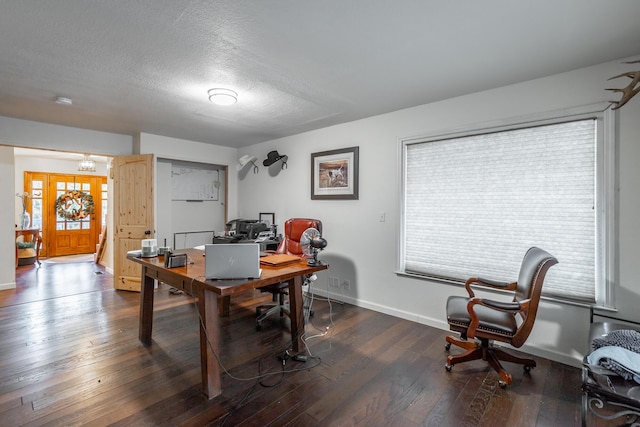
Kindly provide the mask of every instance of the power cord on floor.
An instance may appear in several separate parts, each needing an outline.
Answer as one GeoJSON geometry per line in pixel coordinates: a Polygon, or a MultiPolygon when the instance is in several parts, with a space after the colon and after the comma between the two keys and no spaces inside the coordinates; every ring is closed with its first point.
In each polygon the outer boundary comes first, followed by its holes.
{"type": "MultiPolygon", "coordinates": [[[[310,323],[320,333],[313,335],[307,336],[306,330],[303,335],[302,340],[308,353],[310,357],[314,357],[309,348],[307,341],[316,338],[324,337],[329,335],[328,340],[328,348],[320,353],[330,352],[332,349],[332,336],[335,329],[335,324],[333,321],[333,308],[332,301],[329,295],[328,284],[327,282],[327,297],[326,299],[329,306],[329,318],[330,326],[326,326],[323,328],[316,326],[314,322],[309,319],[310,323]]],[[[309,288],[308,292],[310,296],[306,297],[310,299],[310,305],[312,305],[314,300],[315,296],[311,289],[311,283],[309,283],[309,288]]]]}
{"type": "MultiPolygon", "coordinates": [[[[259,362],[258,371],[258,375],[244,378],[236,377],[227,370],[213,346],[209,337],[208,332],[199,311],[198,302],[198,298],[194,298],[194,304],[199,320],[200,325],[204,333],[207,344],[209,348],[214,355],[218,364],[226,375],[235,380],[241,381],[245,381],[261,380],[261,379],[276,375],[283,375],[286,373],[300,372],[306,370],[313,369],[321,363],[321,358],[313,357],[317,363],[311,366],[306,366],[301,368],[289,369],[285,368],[288,357],[281,357],[283,371],[262,373],[261,370],[261,364],[262,358],[259,362]]],[[[203,278],[205,276],[196,276],[190,280],[190,295],[193,295],[193,284],[196,279],[203,278]]],[[[288,350],[286,350],[284,354],[289,355],[288,350]]],[[[259,381],[260,384],[266,387],[261,381],[259,381]]],[[[270,386],[278,385],[278,383],[270,386]]],[[[281,382],[283,378],[278,381],[281,382]]]]}

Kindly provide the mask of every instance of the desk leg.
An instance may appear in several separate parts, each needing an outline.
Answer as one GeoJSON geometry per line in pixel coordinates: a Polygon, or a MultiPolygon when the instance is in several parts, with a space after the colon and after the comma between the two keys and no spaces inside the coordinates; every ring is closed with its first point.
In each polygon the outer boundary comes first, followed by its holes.
{"type": "Polygon", "coordinates": [[[302,276],[298,276],[288,281],[289,287],[289,299],[291,324],[292,346],[293,353],[299,353],[303,347],[302,336],[305,329],[303,311],[302,280],[302,276]]]}
{"type": "Polygon", "coordinates": [[[153,318],[154,288],[155,280],[147,275],[147,269],[143,265],[142,269],[141,284],[139,324],[139,340],[146,345],[151,345],[152,328],[153,318]]]}
{"type": "Polygon", "coordinates": [[[216,354],[219,354],[219,339],[218,335],[219,331],[218,320],[218,295],[213,292],[204,290],[200,285],[194,292],[198,299],[198,308],[201,319],[200,328],[200,339],[201,369],[203,393],[210,399],[211,399],[221,394],[221,371],[216,354]]]}
{"type": "Polygon", "coordinates": [[[229,295],[225,296],[222,296],[218,297],[218,304],[219,316],[222,317],[226,317],[230,315],[230,301],[231,297],[229,295]]]}

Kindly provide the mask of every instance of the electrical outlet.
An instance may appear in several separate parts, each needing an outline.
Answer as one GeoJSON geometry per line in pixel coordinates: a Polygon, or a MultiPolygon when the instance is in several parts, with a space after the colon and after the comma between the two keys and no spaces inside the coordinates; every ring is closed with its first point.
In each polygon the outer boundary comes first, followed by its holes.
{"type": "Polygon", "coordinates": [[[350,280],[346,279],[343,279],[341,282],[341,287],[345,290],[350,290],[350,280]]]}
{"type": "Polygon", "coordinates": [[[339,285],[340,282],[338,277],[329,277],[329,286],[332,287],[336,288],[340,286],[339,285]]]}

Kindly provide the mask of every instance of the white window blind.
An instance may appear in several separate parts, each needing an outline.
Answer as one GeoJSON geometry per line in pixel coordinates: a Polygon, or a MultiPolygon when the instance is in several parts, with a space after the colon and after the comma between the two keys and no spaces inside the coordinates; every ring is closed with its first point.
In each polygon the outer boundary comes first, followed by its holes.
{"type": "Polygon", "coordinates": [[[596,155],[597,119],[575,121],[447,139],[411,143],[404,146],[404,208],[401,268],[406,272],[461,281],[473,276],[505,280],[516,280],[522,258],[528,247],[537,246],[557,257],[560,263],[549,271],[543,290],[544,295],[594,303],[596,295],[597,242],[596,155]]]}

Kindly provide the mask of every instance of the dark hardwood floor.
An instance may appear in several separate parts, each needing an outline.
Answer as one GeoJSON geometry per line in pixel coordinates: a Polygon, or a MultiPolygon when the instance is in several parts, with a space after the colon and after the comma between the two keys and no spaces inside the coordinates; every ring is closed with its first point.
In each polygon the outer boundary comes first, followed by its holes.
{"type": "Polygon", "coordinates": [[[350,305],[343,305],[318,299],[312,303],[315,314],[307,328],[309,349],[314,357],[305,363],[288,359],[284,367],[278,357],[290,346],[290,335],[279,319],[266,322],[259,333],[255,328],[255,306],[270,299],[257,291],[232,299],[231,316],[222,320],[220,360],[229,373],[223,377],[223,395],[209,401],[201,394],[200,379],[198,322],[193,300],[185,295],[171,295],[166,284],[158,288],[155,303],[153,344],[147,348],[138,341],[138,293],[112,290],[112,277],[92,263],[18,267],[16,290],[0,291],[0,426],[38,425],[195,426],[565,426],[580,425],[580,370],[537,357],[538,366],[528,377],[517,365],[505,364],[515,377],[512,386],[500,389],[497,376],[482,360],[455,366],[450,374],[445,369],[444,331],[350,305]]]}

